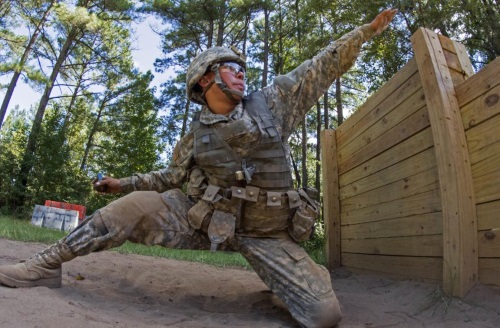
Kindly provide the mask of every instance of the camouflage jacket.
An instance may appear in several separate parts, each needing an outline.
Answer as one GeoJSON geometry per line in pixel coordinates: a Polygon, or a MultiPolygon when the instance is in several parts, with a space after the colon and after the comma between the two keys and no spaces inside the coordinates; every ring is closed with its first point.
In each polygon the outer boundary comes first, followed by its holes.
{"type": "MultiPolygon", "coordinates": [[[[268,105],[274,115],[275,121],[285,143],[293,131],[302,120],[306,113],[328,89],[332,83],[352,66],[358,57],[362,44],[373,36],[374,32],[370,25],[366,24],[346,34],[339,39],[333,42],[313,58],[304,62],[299,66],[287,74],[276,77],[274,83],[262,89],[264,95],[268,105]]],[[[154,190],[161,192],[174,188],[181,188],[186,181],[190,171],[195,165],[193,157],[193,133],[189,132],[175,146],[173,158],[169,166],[161,170],[143,174],[137,174],[120,180],[122,191],[126,193],[137,190],[154,190]]],[[[218,125],[232,120],[247,119],[248,117],[240,102],[229,115],[212,114],[207,108],[203,108],[200,117],[201,123],[218,125]]],[[[244,157],[249,144],[245,138],[256,138],[250,135],[241,137],[235,150],[244,157]]]]}

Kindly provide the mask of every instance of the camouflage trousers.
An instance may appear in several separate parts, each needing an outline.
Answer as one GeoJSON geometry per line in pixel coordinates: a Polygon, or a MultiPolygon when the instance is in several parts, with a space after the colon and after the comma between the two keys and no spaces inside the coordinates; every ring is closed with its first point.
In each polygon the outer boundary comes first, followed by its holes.
{"type": "MultiPolygon", "coordinates": [[[[208,250],[211,244],[207,234],[190,226],[187,217],[188,211],[195,203],[179,190],[171,190],[160,194],[153,191],[140,191],[129,194],[111,203],[107,206],[97,211],[64,239],[75,255],[81,256],[94,251],[99,251],[119,246],[127,241],[149,245],[158,245],[170,248],[208,250]]],[[[304,250],[288,236],[284,234],[276,238],[260,238],[244,236],[236,234],[234,238],[219,245],[219,250],[240,252],[247,260],[262,280],[287,306],[293,317],[304,327],[333,327],[341,318],[340,306],[332,288],[329,272],[322,266],[315,263],[304,250]]]]}

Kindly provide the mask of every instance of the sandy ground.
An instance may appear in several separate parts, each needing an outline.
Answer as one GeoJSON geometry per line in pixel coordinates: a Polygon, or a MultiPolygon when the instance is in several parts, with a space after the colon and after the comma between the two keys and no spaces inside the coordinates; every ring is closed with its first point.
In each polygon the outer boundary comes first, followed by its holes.
{"type": "MultiPolygon", "coordinates": [[[[63,265],[63,287],[58,289],[39,287],[27,289],[14,289],[0,286],[0,327],[16,328],[73,327],[197,327],[298,327],[287,311],[252,271],[229,268],[223,269],[201,264],[134,255],[125,255],[108,251],[79,258],[63,265]]],[[[414,281],[398,281],[385,278],[351,273],[342,269],[332,273],[334,288],[343,307],[344,317],[339,327],[500,327],[500,288],[478,285],[467,296],[464,300],[450,299],[444,296],[437,285],[414,281]]],[[[0,264],[8,264],[17,262],[44,248],[42,244],[18,242],[0,238],[0,264]]]]}

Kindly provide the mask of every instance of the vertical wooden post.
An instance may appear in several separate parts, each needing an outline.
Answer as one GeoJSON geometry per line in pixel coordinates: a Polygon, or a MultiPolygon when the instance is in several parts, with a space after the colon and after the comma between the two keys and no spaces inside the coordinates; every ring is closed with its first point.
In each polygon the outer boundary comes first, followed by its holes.
{"type": "Polygon", "coordinates": [[[433,136],[438,169],[443,219],[443,287],[445,292],[462,298],[476,282],[478,278],[477,227],[477,219],[471,169],[465,134],[452,80],[440,42],[437,34],[429,30],[420,28],[411,39],[424,90],[433,136]]]}
{"type": "Polygon", "coordinates": [[[341,265],[341,238],[340,215],[339,182],[336,142],[336,135],[335,130],[323,130],[321,133],[321,154],[322,170],[323,192],[323,211],[325,227],[326,244],[325,249],[328,268],[331,270],[341,265]]]}

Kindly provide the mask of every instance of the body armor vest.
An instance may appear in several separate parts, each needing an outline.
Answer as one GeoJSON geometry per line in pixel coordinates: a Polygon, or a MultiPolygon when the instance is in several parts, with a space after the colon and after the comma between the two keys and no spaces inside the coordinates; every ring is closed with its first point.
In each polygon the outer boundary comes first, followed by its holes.
{"type": "Polygon", "coordinates": [[[243,105],[254,123],[246,124],[240,119],[223,124],[216,128],[202,123],[198,120],[194,120],[192,126],[194,133],[194,159],[206,174],[209,183],[224,188],[236,185],[251,185],[267,190],[289,190],[292,186],[292,182],[290,168],[287,162],[285,149],[280,134],[277,129],[271,112],[267,105],[262,92],[258,91],[243,99],[243,105]],[[243,157],[230,147],[239,142],[250,142],[248,155],[243,157]],[[256,138],[244,138],[252,134],[256,138]]]}

